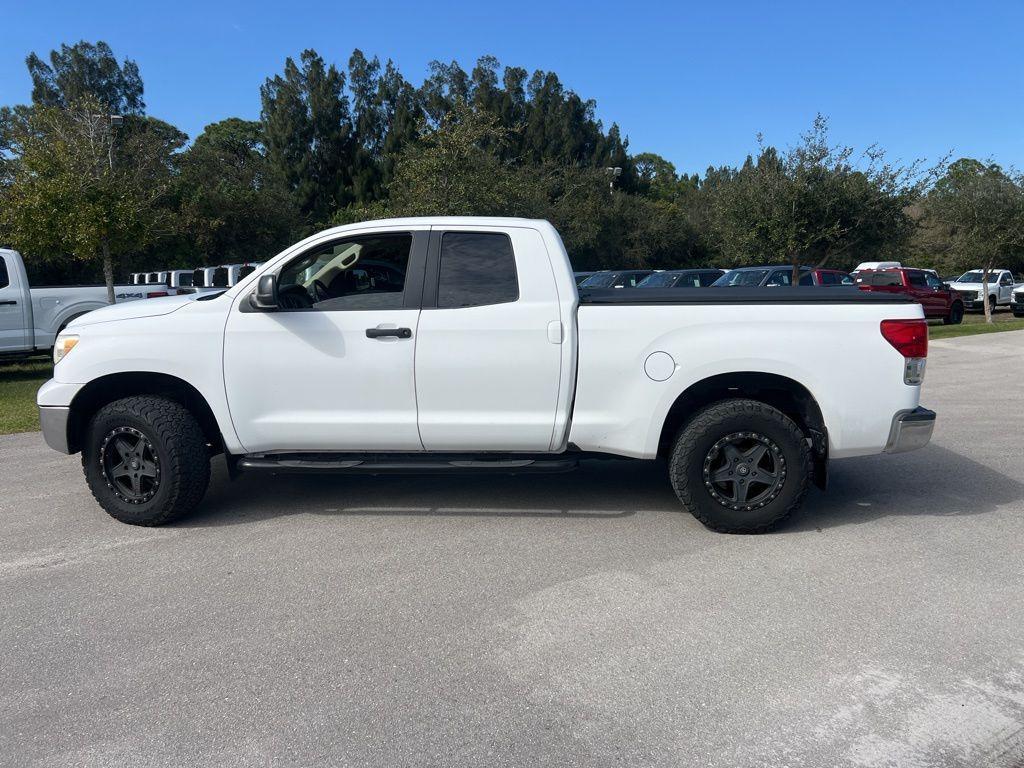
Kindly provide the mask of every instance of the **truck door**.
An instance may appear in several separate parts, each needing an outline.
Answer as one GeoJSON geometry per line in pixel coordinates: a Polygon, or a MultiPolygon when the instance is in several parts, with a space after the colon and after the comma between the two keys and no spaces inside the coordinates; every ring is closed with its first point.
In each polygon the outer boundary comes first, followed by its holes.
{"type": "Polygon", "coordinates": [[[433,227],[428,258],[415,364],[420,437],[427,451],[509,451],[542,452],[551,450],[561,369],[562,329],[555,278],[540,232],[527,228],[500,229],[481,227],[433,227]]]}
{"type": "Polygon", "coordinates": [[[999,278],[998,299],[998,303],[1006,303],[1010,301],[1014,283],[1011,273],[1007,272],[1002,272],[999,278]]]}
{"type": "Polygon", "coordinates": [[[16,352],[29,349],[32,345],[32,329],[28,328],[28,286],[23,284],[22,272],[15,262],[15,255],[11,252],[0,251],[0,352],[16,352]]]}
{"type": "Polygon", "coordinates": [[[384,228],[363,234],[321,238],[276,268],[280,309],[261,312],[250,307],[248,290],[236,298],[225,328],[223,363],[226,393],[233,426],[246,451],[422,451],[417,427],[414,358],[429,227],[384,228]]]}

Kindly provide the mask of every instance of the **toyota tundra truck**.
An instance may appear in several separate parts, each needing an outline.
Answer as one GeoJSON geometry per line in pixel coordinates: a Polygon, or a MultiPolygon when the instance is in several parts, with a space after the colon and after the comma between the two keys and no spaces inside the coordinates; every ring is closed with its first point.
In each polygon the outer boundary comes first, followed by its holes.
{"type": "Polygon", "coordinates": [[[348,225],[321,232],[281,252],[224,292],[157,299],[98,310],[74,321],[56,341],[54,376],[37,393],[44,438],[53,449],[81,454],[86,482],[101,507],[120,522],[158,526],[197,507],[209,483],[211,457],[223,453],[231,477],[248,472],[402,473],[407,472],[553,472],[571,469],[584,459],[664,460],[668,480],[684,507],[710,528],[727,532],[764,532],[798,508],[811,482],[824,487],[828,460],[917,449],[929,441],[936,415],[919,404],[929,337],[921,306],[903,294],[874,294],[847,288],[811,292],[800,288],[578,290],[561,238],[548,222],[505,218],[408,218],[348,225]]]}

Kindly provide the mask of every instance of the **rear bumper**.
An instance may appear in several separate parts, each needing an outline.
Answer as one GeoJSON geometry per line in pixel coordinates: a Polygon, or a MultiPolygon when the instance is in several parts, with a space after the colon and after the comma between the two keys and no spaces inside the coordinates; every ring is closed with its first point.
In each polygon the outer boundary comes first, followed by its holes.
{"type": "Polygon", "coordinates": [[[70,411],[70,407],[50,406],[39,406],[40,421],[44,439],[47,445],[53,449],[66,454],[70,453],[67,428],[70,411]]]}
{"type": "Polygon", "coordinates": [[[885,453],[900,453],[914,450],[924,447],[930,441],[936,417],[936,413],[920,406],[912,410],[899,412],[894,416],[888,441],[885,448],[885,453]]]}

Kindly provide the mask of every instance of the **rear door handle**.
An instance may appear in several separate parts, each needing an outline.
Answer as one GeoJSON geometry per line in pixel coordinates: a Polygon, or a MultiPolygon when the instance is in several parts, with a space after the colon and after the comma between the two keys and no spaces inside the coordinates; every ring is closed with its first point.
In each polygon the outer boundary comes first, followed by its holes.
{"type": "Polygon", "coordinates": [[[7,300],[3,301],[0,301],[0,305],[16,305],[18,301],[14,300],[7,300]]]}
{"type": "Polygon", "coordinates": [[[407,339],[412,337],[412,332],[410,328],[403,327],[399,328],[368,328],[365,332],[367,338],[396,337],[402,339],[407,339]]]}

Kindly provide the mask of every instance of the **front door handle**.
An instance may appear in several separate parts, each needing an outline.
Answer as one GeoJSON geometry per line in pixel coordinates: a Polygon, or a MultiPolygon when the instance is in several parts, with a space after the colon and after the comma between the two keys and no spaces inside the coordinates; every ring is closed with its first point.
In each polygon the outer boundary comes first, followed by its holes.
{"type": "Polygon", "coordinates": [[[0,305],[16,305],[18,301],[14,300],[7,300],[3,301],[0,301],[0,305]]]}
{"type": "Polygon", "coordinates": [[[401,328],[368,328],[365,332],[367,338],[396,337],[402,339],[407,339],[412,337],[412,332],[410,328],[403,327],[401,328]]]}

